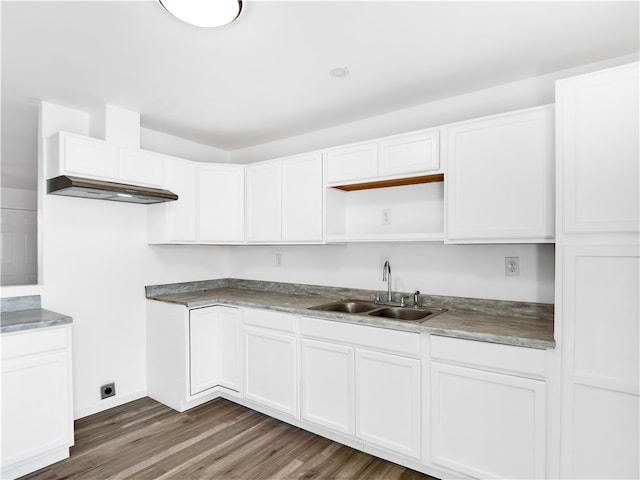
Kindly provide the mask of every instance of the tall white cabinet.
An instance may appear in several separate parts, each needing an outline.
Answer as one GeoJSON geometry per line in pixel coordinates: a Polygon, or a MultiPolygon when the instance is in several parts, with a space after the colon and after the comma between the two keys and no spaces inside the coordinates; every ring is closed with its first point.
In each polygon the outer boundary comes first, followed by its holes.
{"type": "Polygon", "coordinates": [[[556,252],[556,338],[562,358],[561,442],[560,475],[566,478],[640,478],[640,472],[640,378],[639,327],[640,310],[639,171],[639,104],[639,64],[635,63],[557,82],[557,226],[558,236],[556,252]]]}

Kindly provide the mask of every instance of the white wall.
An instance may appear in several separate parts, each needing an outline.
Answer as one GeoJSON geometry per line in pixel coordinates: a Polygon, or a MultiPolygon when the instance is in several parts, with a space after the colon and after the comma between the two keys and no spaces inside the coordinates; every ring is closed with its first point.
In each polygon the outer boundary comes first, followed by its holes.
{"type": "Polygon", "coordinates": [[[552,303],[554,298],[554,245],[456,245],[405,243],[364,244],[305,246],[236,247],[230,248],[230,271],[236,277],[241,278],[380,290],[387,290],[387,284],[381,280],[383,262],[388,259],[392,267],[392,287],[394,291],[411,292],[417,290],[427,294],[552,303]],[[520,256],[521,277],[506,277],[504,271],[504,256],[520,256]],[[282,265],[276,268],[275,253],[282,253],[282,265]]]}
{"type": "MultiPolygon", "coordinates": [[[[2,288],[2,297],[35,294],[41,294],[43,307],[73,316],[73,333],[74,411],[77,418],[123,403],[146,394],[146,346],[144,285],[208,279],[229,276],[227,247],[169,246],[148,246],[146,242],[147,221],[146,206],[48,195],[41,195],[39,204],[43,251],[40,260],[43,276],[41,285],[2,288]],[[100,384],[116,381],[116,397],[101,401],[99,394],[100,384]]],[[[88,135],[90,116],[86,113],[46,103],[42,107],[40,131],[44,138],[61,129],[88,135]]],[[[201,145],[194,147],[191,142],[177,142],[186,155],[201,155],[207,148],[201,145]]],[[[171,136],[159,134],[147,141],[151,144],[171,145],[171,136]]],[[[211,148],[209,158],[219,158],[219,150],[211,148]]],[[[40,186],[44,192],[45,176],[40,174],[40,186]]]]}

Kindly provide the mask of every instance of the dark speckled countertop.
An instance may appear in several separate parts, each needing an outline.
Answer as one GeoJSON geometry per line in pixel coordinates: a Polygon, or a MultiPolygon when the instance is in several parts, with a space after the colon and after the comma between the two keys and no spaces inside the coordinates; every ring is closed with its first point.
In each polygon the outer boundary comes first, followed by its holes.
{"type": "Polygon", "coordinates": [[[272,310],[340,322],[353,323],[405,331],[420,332],[460,338],[543,349],[555,348],[553,333],[553,305],[424,295],[420,296],[421,305],[447,308],[448,311],[418,323],[370,316],[327,311],[307,310],[311,307],[345,298],[372,300],[375,295],[375,291],[306,285],[253,281],[236,279],[215,280],[145,287],[147,299],[179,304],[191,309],[215,305],[225,305],[272,310]]]}

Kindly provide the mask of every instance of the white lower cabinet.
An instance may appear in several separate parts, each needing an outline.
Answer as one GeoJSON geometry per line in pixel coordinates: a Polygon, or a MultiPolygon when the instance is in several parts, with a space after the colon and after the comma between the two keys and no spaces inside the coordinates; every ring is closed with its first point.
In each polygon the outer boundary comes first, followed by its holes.
{"type": "Polygon", "coordinates": [[[302,419],[332,430],[351,435],[355,434],[354,407],[354,349],[348,346],[302,338],[301,343],[301,393],[302,419]]]}
{"type": "Polygon", "coordinates": [[[72,399],[71,352],[71,325],[2,334],[1,415],[2,432],[1,453],[1,478],[6,479],[17,478],[68,457],[70,448],[74,441],[72,399]]]}
{"type": "Polygon", "coordinates": [[[420,362],[416,359],[361,349],[356,349],[356,435],[368,443],[415,458],[420,458],[420,400],[421,396],[420,385],[420,362]]]}
{"type": "Polygon", "coordinates": [[[298,374],[297,337],[296,333],[297,317],[293,315],[263,310],[245,309],[244,314],[244,348],[245,352],[244,365],[244,397],[248,400],[277,411],[298,418],[297,406],[298,374]]]}
{"type": "Polygon", "coordinates": [[[431,336],[432,359],[430,371],[430,458],[434,465],[477,478],[546,478],[546,383],[544,379],[545,351],[524,348],[431,336]],[[503,370],[509,373],[500,373],[488,370],[503,370]],[[542,378],[524,378],[524,374],[542,378]]]}
{"type": "Polygon", "coordinates": [[[335,432],[352,435],[370,445],[416,459],[420,459],[420,385],[419,334],[308,318],[303,317],[301,321],[302,419],[335,432]],[[417,358],[410,358],[405,355],[411,355],[417,358]]]}
{"type": "Polygon", "coordinates": [[[150,397],[178,411],[184,411],[214,398],[222,392],[234,397],[241,395],[241,361],[242,355],[241,328],[241,312],[238,308],[222,306],[214,306],[190,310],[181,305],[152,301],[147,303],[147,390],[150,397]]]}

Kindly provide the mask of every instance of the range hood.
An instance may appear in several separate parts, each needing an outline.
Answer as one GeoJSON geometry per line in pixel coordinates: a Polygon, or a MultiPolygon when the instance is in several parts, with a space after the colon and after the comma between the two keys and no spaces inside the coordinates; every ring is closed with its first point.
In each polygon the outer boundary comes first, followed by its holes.
{"type": "Polygon", "coordinates": [[[62,175],[47,180],[47,193],[51,194],[84,198],[89,198],[121,202],[143,204],[151,204],[178,200],[178,195],[168,190],[124,184],[106,181],[62,175]]]}

